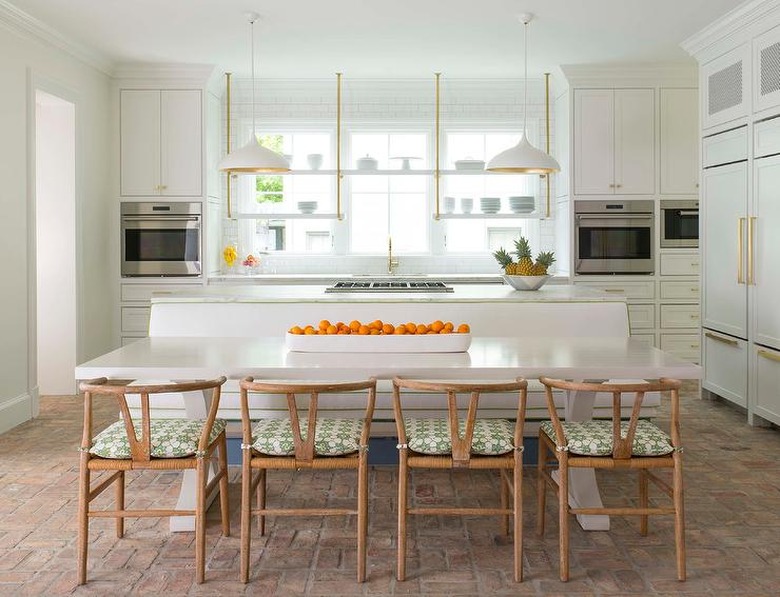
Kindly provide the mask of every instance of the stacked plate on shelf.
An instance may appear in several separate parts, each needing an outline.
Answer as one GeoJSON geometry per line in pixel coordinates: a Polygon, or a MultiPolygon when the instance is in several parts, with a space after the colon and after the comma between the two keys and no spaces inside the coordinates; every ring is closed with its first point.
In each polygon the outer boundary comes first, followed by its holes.
{"type": "Polygon", "coordinates": [[[501,199],[497,197],[482,197],[480,200],[480,207],[482,212],[486,214],[494,214],[500,211],[501,207],[501,199]]]}
{"type": "Polygon", "coordinates": [[[318,206],[318,201],[299,201],[297,204],[299,211],[304,214],[311,214],[315,212],[318,206]]]}
{"type": "Polygon", "coordinates": [[[530,213],[534,211],[535,207],[535,198],[532,196],[511,196],[508,198],[510,210],[514,213],[530,213]]]}

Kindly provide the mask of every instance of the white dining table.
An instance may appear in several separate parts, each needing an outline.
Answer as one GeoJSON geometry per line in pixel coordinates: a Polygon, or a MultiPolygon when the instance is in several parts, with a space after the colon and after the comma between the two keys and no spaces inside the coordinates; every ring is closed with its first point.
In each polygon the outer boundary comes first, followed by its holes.
{"type": "MultiPolygon", "coordinates": [[[[387,380],[396,376],[456,380],[491,380],[521,377],[531,380],[542,375],[573,380],[650,379],[665,377],[680,379],[701,379],[701,367],[655,348],[638,339],[607,337],[473,337],[467,352],[388,353],[374,352],[314,353],[289,351],[283,337],[148,337],[76,366],[75,377],[80,380],[102,377],[129,379],[174,380],[211,378],[223,375],[235,381],[249,375],[258,378],[294,380],[351,380],[372,377],[387,380]]],[[[588,470],[570,471],[570,502],[576,507],[597,507],[601,505],[595,474],[588,470]]],[[[581,394],[567,396],[565,415],[568,420],[587,420],[591,418],[595,395],[581,394]]],[[[607,516],[579,516],[579,523],[587,530],[602,530],[610,527],[607,516]]],[[[203,398],[187,400],[187,416],[195,418],[203,416],[205,407],[203,398]]],[[[185,507],[195,498],[186,474],[180,494],[179,507],[185,507]]],[[[183,517],[176,517],[182,525],[175,530],[188,529],[183,517]]]]}

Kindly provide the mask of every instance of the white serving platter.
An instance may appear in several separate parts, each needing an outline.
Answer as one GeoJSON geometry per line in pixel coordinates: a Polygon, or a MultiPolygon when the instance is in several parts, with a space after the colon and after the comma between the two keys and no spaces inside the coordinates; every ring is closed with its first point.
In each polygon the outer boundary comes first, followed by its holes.
{"type": "Polygon", "coordinates": [[[337,353],[363,353],[367,352],[384,353],[443,353],[466,352],[471,344],[471,334],[458,333],[446,334],[404,335],[298,335],[286,333],[286,346],[289,351],[302,352],[337,353]]]}

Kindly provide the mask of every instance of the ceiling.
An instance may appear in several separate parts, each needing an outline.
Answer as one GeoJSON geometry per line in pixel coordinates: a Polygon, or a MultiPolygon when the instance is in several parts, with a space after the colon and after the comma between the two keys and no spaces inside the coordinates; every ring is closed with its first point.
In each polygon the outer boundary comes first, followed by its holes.
{"type": "Polygon", "coordinates": [[[523,29],[516,15],[528,11],[536,15],[529,28],[529,71],[531,75],[553,70],[560,64],[659,63],[694,63],[678,44],[743,2],[738,0],[249,0],[8,0],[11,4],[74,41],[94,51],[112,63],[147,62],[212,64],[241,76],[249,74],[250,28],[245,13],[255,10],[263,19],[255,28],[257,67],[259,76],[286,78],[328,77],[338,70],[351,77],[426,77],[437,71],[451,77],[489,78],[522,75],[523,29]]]}

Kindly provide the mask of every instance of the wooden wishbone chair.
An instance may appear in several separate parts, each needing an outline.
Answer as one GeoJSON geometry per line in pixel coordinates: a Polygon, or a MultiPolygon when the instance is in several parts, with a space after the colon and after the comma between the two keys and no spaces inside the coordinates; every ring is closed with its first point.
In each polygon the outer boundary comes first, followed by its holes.
{"type": "Polygon", "coordinates": [[[368,443],[376,396],[376,380],[372,378],[364,381],[319,383],[260,381],[248,377],[240,381],[243,438],[242,451],[241,552],[240,579],[246,583],[249,579],[249,570],[252,514],[257,516],[260,535],[265,534],[265,516],[357,515],[357,580],[362,583],[366,577],[366,548],[368,521],[368,443]],[[268,508],[266,492],[266,470],[295,470],[303,469],[326,470],[349,469],[357,470],[357,508],[268,508]],[[337,394],[368,391],[363,418],[318,418],[319,407],[337,394]],[[289,416],[282,419],[266,419],[252,420],[249,405],[249,393],[285,396],[289,416]],[[251,500],[253,492],[257,494],[257,507],[252,509],[251,500]],[[302,411],[308,411],[304,419],[302,411]]]}
{"type": "Polygon", "coordinates": [[[84,396],[84,419],[81,446],[78,515],[78,585],[87,582],[87,555],[90,517],[115,517],[117,537],[124,536],[124,519],[128,517],[195,516],[196,583],[205,582],[205,545],[206,501],[218,484],[223,534],[229,537],[228,484],[225,420],[217,418],[221,388],[226,378],[220,377],[212,380],[130,385],[128,381],[110,380],[103,378],[82,382],[79,387],[84,396]],[[161,509],[125,509],[125,472],[135,470],[191,470],[197,470],[197,494],[195,510],[161,509]],[[207,418],[202,420],[152,418],[151,405],[159,395],[183,392],[211,392],[211,399],[207,418]],[[93,402],[99,396],[113,397],[117,401],[122,418],[98,434],[93,436],[93,402]],[[113,484],[115,485],[115,504],[113,510],[91,510],[90,503],[113,484]],[[141,418],[132,419],[127,400],[127,395],[140,395],[141,418]],[[111,472],[94,486],[91,482],[92,472],[111,472]],[[209,469],[217,449],[217,473],[209,480],[209,469]]]}

